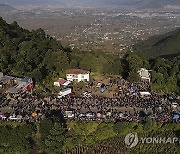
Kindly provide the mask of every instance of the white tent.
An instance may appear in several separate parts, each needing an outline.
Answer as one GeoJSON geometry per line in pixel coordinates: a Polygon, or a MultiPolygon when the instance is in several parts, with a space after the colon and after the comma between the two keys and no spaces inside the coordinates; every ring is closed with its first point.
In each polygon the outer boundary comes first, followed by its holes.
{"type": "Polygon", "coordinates": [[[150,96],[151,95],[150,92],[143,92],[145,91],[139,93],[141,94],[139,95],[144,96],[150,96]]]}

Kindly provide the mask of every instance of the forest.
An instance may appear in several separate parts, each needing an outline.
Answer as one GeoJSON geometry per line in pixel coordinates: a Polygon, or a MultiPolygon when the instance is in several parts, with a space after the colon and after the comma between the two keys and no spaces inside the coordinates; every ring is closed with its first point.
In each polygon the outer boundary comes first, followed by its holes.
{"type": "Polygon", "coordinates": [[[143,56],[147,59],[152,59],[157,57],[168,58],[172,58],[180,55],[180,28],[178,28],[174,30],[164,34],[158,35],[153,36],[147,39],[148,40],[139,41],[137,44],[133,45],[133,50],[135,51],[139,51],[143,52],[143,56]]]}
{"type": "MultiPolygon", "coordinates": [[[[142,66],[152,71],[151,75],[152,77],[152,90],[156,91],[162,94],[174,94],[179,93],[180,89],[180,56],[177,55],[169,58],[158,56],[153,56],[152,59],[150,55],[147,60],[147,54],[140,47],[134,52],[129,51],[121,58],[117,56],[107,54],[102,51],[81,51],[77,48],[72,49],[69,47],[63,47],[60,42],[45,33],[43,29],[32,30],[30,31],[19,26],[15,20],[13,23],[9,24],[2,18],[0,18],[0,72],[10,75],[21,77],[28,76],[33,78],[35,82],[42,85],[51,82],[53,78],[60,77],[65,77],[65,70],[69,68],[79,68],[88,70],[99,74],[110,75],[120,75],[124,78],[131,82],[139,81],[139,77],[137,72],[142,66]]],[[[161,37],[161,41],[157,41],[160,43],[165,41],[167,50],[171,48],[177,52],[179,52],[179,48],[172,44],[171,45],[172,39],[165,39],[161,37]]],[[[179,30],[170,33],[167,35],[173,34],[172,38],[179,38],[179,30]]],[[[153,52],[151,53],[158,53],[158,49],[161,53],[161,48],[152,48],[153,52]]],[[[176,39],[176,45],[180,45],[180,39],[176,39]]]]}

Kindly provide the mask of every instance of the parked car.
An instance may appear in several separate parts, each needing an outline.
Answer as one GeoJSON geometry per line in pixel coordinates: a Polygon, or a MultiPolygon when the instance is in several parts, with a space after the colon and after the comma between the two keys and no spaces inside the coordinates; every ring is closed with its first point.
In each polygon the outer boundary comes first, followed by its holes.
{"type": "Polygon", "coordinates": [[[101,87],[101,83],[99,83],[101,82],[97,83],[96,88],[100,88],[101,87]]]}
{"type": "Polygon", "coordinates": [[[179,105],[178,104],[177,102],[173,102],[172,105],[173,108],[175,108],[179,105]]]}
{"type": "Polygon", "coordinates": [[[92,96],[91,92],[86,92],[88,91],[84,92],[83,91],[82,97],[87,97],[87,98],[92,96]]]}

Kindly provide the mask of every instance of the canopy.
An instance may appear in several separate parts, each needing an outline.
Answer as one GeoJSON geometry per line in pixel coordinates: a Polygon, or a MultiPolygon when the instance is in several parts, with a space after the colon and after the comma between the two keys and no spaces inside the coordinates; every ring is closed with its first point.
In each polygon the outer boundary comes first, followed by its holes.
{"type": "Polygon", "coordinates": [[[103,88],[101,88],[100,92],[101,90],[101,93],[104,93],[105,89],[103,88]]]}
{"type": "Polygon", "coordinates": [[[177,120],[180,119],[180,115],[178,114],[174,114],[173,116],[173,120],[177,120]]]}
{"type": "Polygon", "coordinates": [[[131,86],[131,92],[135,92],[136,90],[137,89],[133,86],[131,86]]]}
{"type": "Polygon", "coordinates": [[[37,115],[36,111],[35,113],[34,111],[32,114],[33,117],[36,117],[37,115]]]}

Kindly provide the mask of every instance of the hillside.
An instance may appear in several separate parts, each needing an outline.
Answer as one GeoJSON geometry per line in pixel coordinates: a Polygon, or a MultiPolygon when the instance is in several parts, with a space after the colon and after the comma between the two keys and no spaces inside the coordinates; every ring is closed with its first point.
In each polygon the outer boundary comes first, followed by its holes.
{"type": "Polygon", "coordinates": [[[14,76],[30,76],[34,78],[37,82],[62,75],[67,68],[79,68],[101,73],[105,71],[110,71],[110,69],[107,69],[107,65],[112,68],[111,70],[113,71],[114,66],[117,66],[116,61],[114,61],[114,57],[106,54],[100,51],[84,52],[77,49],[72,50],[67,47],[62,47],[61,43],[55,39],[45,34],[44,30],[40,28],[40,29],[30,31],[22,28],[15,21],[11,24],[7,24],[1,17],[0,20],[0,72],[3,72],[5,74],[10,74],[14,76]]]}
{"type": "Polygon", "coordinates": [[[125,0],[122,2],[123,5],[127,5],[134,6],[134,7],[143,9],[144,8],[148,8],[152,9],[157,8],[164,8],[168,5],[176,5],[176,6],[180,5],[180,1],[178,0],[125,0]]]}
{"type": "Polygon", "coordinates": [[[154,58],[159,56],[164,57],[166,58],[175,56],[180,54],[180,28],[177,29],[168,33],[151,37],[148,39],[144,41],[142,41],[133,46],[133,50],[136,51],[142,51],[146,59],[154,58]]]}

